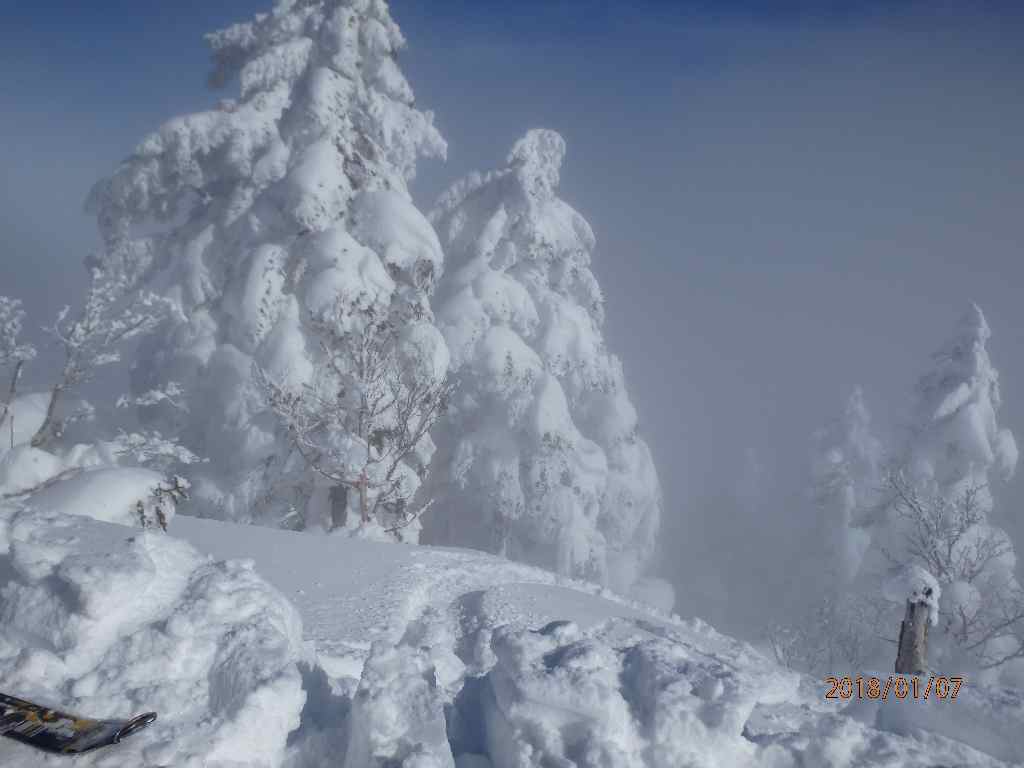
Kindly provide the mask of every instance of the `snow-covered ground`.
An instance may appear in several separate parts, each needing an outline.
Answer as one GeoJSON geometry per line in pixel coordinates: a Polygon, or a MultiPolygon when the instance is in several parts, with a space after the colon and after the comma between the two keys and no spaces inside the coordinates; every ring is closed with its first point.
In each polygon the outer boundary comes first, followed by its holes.
{"type": "MultiPolygon", "coordinates": [[[[1016,731],[1024,718],[1024,702],[1008,693],[964,688],[957,702],[904,702],[901,706],[853,705],[845,712],[823,699],[825,686],[782,669],[747,645],[720,634],[699,619],[681,621],[616,598],[604,590],[483,554],[462,550],[398,545],[176,517],[168,535],[52,512],[5,508],[0,517],[0,689],[94,715],[115,716],[156,708],[161,717],[153,727],[118,746],[74,760],[78,766],[224,766],[470,768],[686,766],[989,766],[1022,764],[1024,741],[1016,731]]],[[[0,764],[30,767],[66,763],[0,739],[0,764]]]]}

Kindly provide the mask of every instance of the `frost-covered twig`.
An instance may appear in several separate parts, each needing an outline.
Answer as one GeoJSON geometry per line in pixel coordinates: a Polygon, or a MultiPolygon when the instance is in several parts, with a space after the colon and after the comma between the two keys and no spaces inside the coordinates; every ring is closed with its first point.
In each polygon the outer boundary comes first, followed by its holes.
{"type": "Polygon", "coordinates": [[[175,409],[184,412],[188,412],[188,406],[183,400],[184,390],[178,382],[170,381],[164,387],[150,390],[137,397],[130,397],[123,394],[116,402],[116,408],[126,408],[132,406],[143,407],[154,406],[162,403],[166,403],[175,409]]]}
{"type": "Polygon", "coordinates": [[[164,483],[160,483],[152,489],[149,500],[140,500],[136,502],[136,511],[141,527],[146,528],[158,527],[165,532],[167,531],[169,508],[165,505],[170,504],[175,507],[189,499],[190,484],[187,480],[180,476],[175,475],[164,483]],[[153,513],[152,518],[149,513],[151,509],[153,513]]]}
{"type": "Polygon", "coordinates": [[[62,397],[93,377],[98,368],[121,360],[118,345],[154,329],[171,313],[179,311],[172,302],[148,293],[139,292],[123,272],[108,271],[94,265],[90,271],[90,283],[82,309],[74,319],[70,319],[70,307],[63,308],[49,331],[64,350],[64,364],[57,380],[51,389],[46,414],[42,424],[31,440],[33,447],[40,447],[61,433],[62,426],[56,420],[56,409],[62,397]]]}
{"type": "Polygon", "coordinates": [[[158,431],[149,431],[128,433],[121,431],[114,440],[115,452],[118,456],[129,457],[136,462],[143,465],[152,464],[164,470],[175,463],[188,465],[204,461],[200,457],[174,440],[165,438],[158,431]]]}

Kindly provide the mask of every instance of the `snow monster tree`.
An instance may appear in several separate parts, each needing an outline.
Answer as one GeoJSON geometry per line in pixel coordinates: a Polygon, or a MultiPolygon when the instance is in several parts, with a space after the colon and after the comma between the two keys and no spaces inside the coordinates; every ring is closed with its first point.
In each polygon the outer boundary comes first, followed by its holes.
{"type": "Polygon", "coordinates": [[[534,129],[513,146],[505,168],[482,176],[476,173],[452,186],[431,214],[446,253],[446,271],[435,302],[438,323],[448,344],[457,385],[450,416],[434,436],[438,446],[429,482],[430,494],[443,512],[426,523],[425,538],[497,552],[569,575],[591,579],[624,591],[634,586],[653,553],[662,503],[657,475],[646,443],[639,437],[636,412],[626,392],[621,365],[602,340],[605,301],[590,267],[595,238],[583,217],[555,195],[566,144],[556,132],[534,129]]]}
{"type": "Polygon", "coordinates": [[[932,366],[918,382],[916,416],[908,444],[896,467],[885,474],[883,503],[859,521],[872,537],[861,570],[862,588],[868,588],[892,566],[917,566],[933,576],[941,589],[938,628],[942,631],[933,648],[935,660],[944,666],[1017,684],[1024,679],[1024,592],[1015,574],[1016,560],[1012,539],[999,524],[992,487],[1014,475],[1019,453],[1012,431],[1000,425],[997,418],[1002,402],[998,375],[986,348],[992,333],[981,310],[971,304],[950,339],[934,354],[932,366]]]}
{"type": "MultiPolygon", "coordinates": [[[[443,258],[434,230],[412,203],[407,188],[419,156],[443,156],[447,148],[428,113],[415,110],[413,95],[395,60],[404,38],[380,0],[279,0],[271,12],[207,36],[215,62],[211,85],[239,82],[240,94],[207,111],[172,119],[143,141],[112,177],[98,183],[90,195],[108,255],[136,261],[146,270],[147,284],[178,304],[186,318],[143,346],[134,369],[133,388],[143,393],[166,381],[178,382],[185,395],[182,409],[150,409],[147,418],[178,434],[189,447],[210,461],[193,475],[197,514],[274,525],[289,517],[296,527],[337,524],[353,501],[294,451],[252,373],[257,370],[282,388],[300,391],[326,368],[345,368],[344,353],[322,342],[325,325],[332,338],[372,333],[374,328],[399,328],[392,356],[417,385],[448,368],[444,340],[433,324],[429,301],[443,258]]],[[[416,486],[433,449],[427,434],[402,472],[416,486]]],[[[371,450],[355,433],[347,441],[353,455],[371,450]]],[[[334,446],[345,445],[346,435],[335,435],[334,446]]]]}

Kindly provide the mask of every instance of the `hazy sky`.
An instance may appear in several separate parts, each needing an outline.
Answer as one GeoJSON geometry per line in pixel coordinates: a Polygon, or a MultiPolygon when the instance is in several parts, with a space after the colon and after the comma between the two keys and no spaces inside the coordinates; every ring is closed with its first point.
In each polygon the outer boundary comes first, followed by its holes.
{"type": "MultiPolygon", "coordinates": [[[[569,143],[562,194],[591,221],[599,240],[594,269],[608,297],[607,338],[624,361],[627,380],[661,473],[666,497],[666,572],[674,576],[683,611],[696,610],[738,627],[737,615],[763,605],[808,511],[799,495],[812,430],[837,415],[854,384],[861,384],[881,426],[898,426],[910,404],[912,385],[970,300],[981,304],[995,333],[990,351],[1004,381],[1003,421],[1024,441],[1024,154],[1024,14],[1013,3],[681,2],[393,0],[391,8],[410,43],[401,62],[423,108],[433,109],[450,146],[448,163],[425,163],[412,190],[424,209],[450,181],[470,170],[495,167],[526,128],[558,129],[569,143]],[[740,476],[749,455],[762,465],[761,508],[725,512],[720,497],[740,476]],[[697,571],[717,563],[729,603],[697,571]]],[[[0,235],[0,291],[29,299],[38,325],[76,294],[82,257],[95,241],[92,222],[79,211],[87,189],[163,119],[213,103],[204,83],[208,60],[201,34],[266,9],[270,0],[0,2],[0,235]]],[[[1003,511],[1020,516],[1024,494],[1015,486],[1001,492],[1003,511]]]]}

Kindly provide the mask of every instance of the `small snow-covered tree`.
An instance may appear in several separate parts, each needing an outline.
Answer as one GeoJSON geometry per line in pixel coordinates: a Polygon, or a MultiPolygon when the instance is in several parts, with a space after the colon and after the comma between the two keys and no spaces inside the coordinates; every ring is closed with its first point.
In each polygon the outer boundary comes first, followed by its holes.
{"type": "Polygon", "coordinates": [[[862,668],[877,640],[875,633],[877,620],[872,614],[871,603],[850,589],[870,540],[865,531],[853,525],[861,511],[876,503],[883,459],[882,443],[874,432],[862,389],[856,387],[849,398],[842,417],[814,434],[809,497],[813,514],[788,596],[789,604],[783,607],[788,619],[769,628],[766,638],[780,663],[817,674],[836,674],[837,670],[862,668]]]}
{"type": "MultiPolygon", "coordinates": [[[[35,494],[94,469],[112,468],[122,463],[154,469],[144,475],[152,483],[148,497],[139,499],[136,517],[146,515],[165,529],[169,513],[166,503],[183,501],[189,481],[170,474],[171,469],[195,463],[200,459],[182,446],[154,431],[128,433],[123,429],[111,439],[103,435],[111,424],[94,425],[88,442],[72,444],[61,439],[68,424],[94,415],[95,408],[83,399],[71,406],[76,410],[68,414],[65,401],[81,386],[92,379],[99,368],[119,361],[123,344],[151,331],[168,318],[174,308],[167,301],[135,289],[123,264],[105,263],[94,257],[87,261],[90,279],[81,310],[72,317],[69,306],[62,309],[50,331],[64,352],[64,360],[46,393],[29,393],[20,399],[33,401],[36,407],[20,403],[31,424],[15,445],[16,385],[24,363],[36,355],[33,348],[16,343],[24,315],[18,302],[0,296],[0,364],[15,366],[8,400],[4,401],[0,422],[10,419],[10,441],[0,453],[6,454],[0,477],[0,500],[29,503],[35,494]]],[[[140,475],[135,474],[130,481],[138,486],[140,475]]],[[[147,399],[158,397],[156,392],[147,394],[147,399]]],[[[176,393],[173,383],[167,390],[176,393]]]]}
{"type": "Polygon", "coordinates": [[[429,493],[446,512],[427,523],[429,540],[478,547],[628,590],[653,554],[661,507],[659,483],[648,447],[639,435],[637,414],[626,392],[621,364],[607,349],[601,334],[605,302],[590,265],[596,240],[586,220],[556,195],[566,145],[557,132],[533,129],[514,145],[504,168],[486,175],[474,174],[454,185],[441,199],[431,216],[445,247],[447,265],[436,303],[437,321],[447,340],[458,387],[451,414],[435,434],[438,450],[429,493]]]}
{"type": "Polygon", "coordinates": [[[307,465],[330,483],[330,497],[341,501],[340,509],[332,509],[332,526],[347,524],[349,502],[354,496],[361,525],[373,521],[402,540],[404,529],[419,525],[419,517],[430,506],[430,499],[414,503],[414,497],[428,471],[433,444],[428,433],[447,408],[452,389],[447,370],[447,357],[437,358],[436,351],[444,348],[435,343],[418,343],[392,318],[368,312],[354,317],[341,305],[315,319],[323,358],[310,382],[297,391],[284,387],[258,368],[255,378],[286,431],[290,442],[307,465]]]}
{"type": "Polygon", "coordinates": [[[832,590],[806,601],[804,608],[787,622],[771,625],[765,634],[765,638],[777,662],[788,668],[819,676],[835,675],[843,671],[863,670],[877,641],[873,631],[879,620],[873,614],[876,610],[869,602],[847,592],[832,590]]]}
{"type": "MultiPolygon", "coordinates": [[[[407,188],[419,156],[444,156],[445,146],[428,112],[420,112],[396,61],[405,39],[380,0],[278,0],[271,11],[207,36],[214,55],[213,87],[238,82],[239,93],[210,110],[173,119],[145,139],[114,175],[95,186],[91,198],[109,254],[131,254],[143,264],[147,285],[179,304],[185,318],[142,346],[132,380],[136,395],[171,381],[180,382],[187,408],[146,408],[141,415],[210,460],[194,474],[194,504],[200,514],[275,524],[292,508],[312,526],[323,521],[327,505],[311,471],[298,472],[262,390],[251,377],[255,366],[287,390],[301,389],[329,364],[328,353],[318,345],[317,317],[339,304],[350,317],[370,312],[410,328],[431,327],[429,298],[443,261],[434,229],[412,204],[407,188]]],[[[413,338],[443,347],[441,335],[415,331],[413,338]]]]}

